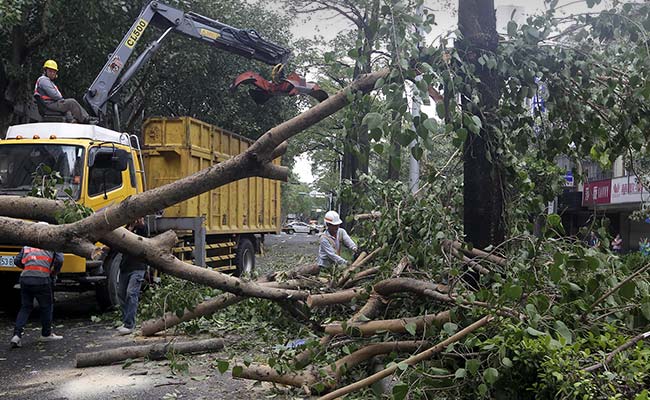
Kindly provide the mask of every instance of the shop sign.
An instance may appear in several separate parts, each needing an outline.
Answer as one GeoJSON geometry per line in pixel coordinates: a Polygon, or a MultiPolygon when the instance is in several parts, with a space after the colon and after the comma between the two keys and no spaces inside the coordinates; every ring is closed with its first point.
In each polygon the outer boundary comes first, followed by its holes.
{"type": "Polygon", "coordinates": [[[584,185],[582,204],[583,206],[587,206],[597,204],[610,204],[611,198],[611,179],[597,181],[586,183],[584,185]]]}
{"type": "Polygon", "coordinates": [[[643,187],[636,176],[632,175],[612,179],[611,202],[612,204],[631,203],[639,203],[643,201],[649,201],[650,195],[643,187]]]}

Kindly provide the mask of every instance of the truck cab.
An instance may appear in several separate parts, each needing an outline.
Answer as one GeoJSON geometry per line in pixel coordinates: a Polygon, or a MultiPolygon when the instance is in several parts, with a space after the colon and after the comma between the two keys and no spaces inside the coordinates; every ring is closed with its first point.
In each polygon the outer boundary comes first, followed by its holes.
{"type": "MultiPolygon", "coordinates": [[[[57,199],[70,199],[96,211],[144,190],[144,176],[139,145],[131,145],[134,138],[125,133],[121,133],[97,126],[65,123],[34,123],[9,127],[5,141],[0,139],[0,197],[10,195],[25,196],[40,186],[34,177],[53,171],[60,173],[61,181],[55,185],[57,199]]],[[[82,291],[94,289],[103,290],[106,278],[101,262],[87,260],[72,254],[65,254],[63,266],[57,284],[63,288],[82,291]]],[[[18,296],[12,289],[17,282],[21,270],[13,265],[13,257],[20,251],[18,247],[2,245],[0,239],[0,287],[4,296],[18,296]]]]}

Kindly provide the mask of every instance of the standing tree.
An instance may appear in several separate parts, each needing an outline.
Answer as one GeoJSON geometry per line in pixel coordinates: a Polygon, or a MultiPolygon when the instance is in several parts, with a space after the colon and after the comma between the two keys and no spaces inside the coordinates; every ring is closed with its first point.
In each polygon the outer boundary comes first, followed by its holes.
{"type": "Polygon", "coordinates": [[[458,9],[458,24],[461,35],[457,48],[466,63],[465,67],[480,81],[480,85],[466,85],[461,92],[464,118],[470,121],[469,126],[474,128],[468,134],[464,149],[464,232],[468,241],[480,248],[499,244],[505,239],[506,227],[503,214],[504,206],[504,173],[496,150],[498,137],[496,133],[498,104],[501,97],[497,73],[479,60],[496,55],[499,38],[496,28],[496,18],[493,0],[459,0],[458,9]]]}

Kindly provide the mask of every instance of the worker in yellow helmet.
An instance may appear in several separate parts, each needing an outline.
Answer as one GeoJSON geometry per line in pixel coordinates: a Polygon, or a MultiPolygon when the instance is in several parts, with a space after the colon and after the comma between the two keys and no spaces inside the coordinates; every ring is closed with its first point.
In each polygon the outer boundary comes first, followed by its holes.
{"type": "Polygon", "coordinates": [[[76,122],[85,123],[91,122],[89,115],[85,109],[74,99],[64,99],[58,88],[53,82],[58,75],[58,64],[52,59],[45,61],[43,68],[43,75],[37,79],[34,90],[34,96],[39,97],[48,109],[59,112],[68,114],[69,113],[76,122]]]}

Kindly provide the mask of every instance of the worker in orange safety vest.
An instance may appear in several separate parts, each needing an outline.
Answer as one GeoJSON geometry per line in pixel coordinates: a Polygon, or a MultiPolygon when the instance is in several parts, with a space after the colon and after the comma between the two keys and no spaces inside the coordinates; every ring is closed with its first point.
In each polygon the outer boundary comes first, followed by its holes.
{"type": "Polygon", "coordinates": [[[76,122],[83,123],[87,123],[91,122],[88,112],[74,99],[69,98],[65,99],[53,81],[58,77],[58,64],[53,60],[46,60],[43,66],[43,75],[38,78],[35,84],[34,91],[34,96],[39,97],[48,109],[63,113],[70,113],[76,122]]]}
{"type": "Polygon", "coordinates": [[[21,307],[17,317],[13,336],[10,342],[12,348],[22,347],[22,339],[23,331],[33,307],[34,297],[38,301],[42,328],[40,341],[47,341],[60,340],[63,336],[56,335],[52,330],[53,300],[53,281],[63,265],[63,257],[62,253],[25,246],[14,259],[14,264],[23,270],[20,276],[21,307]]]}

